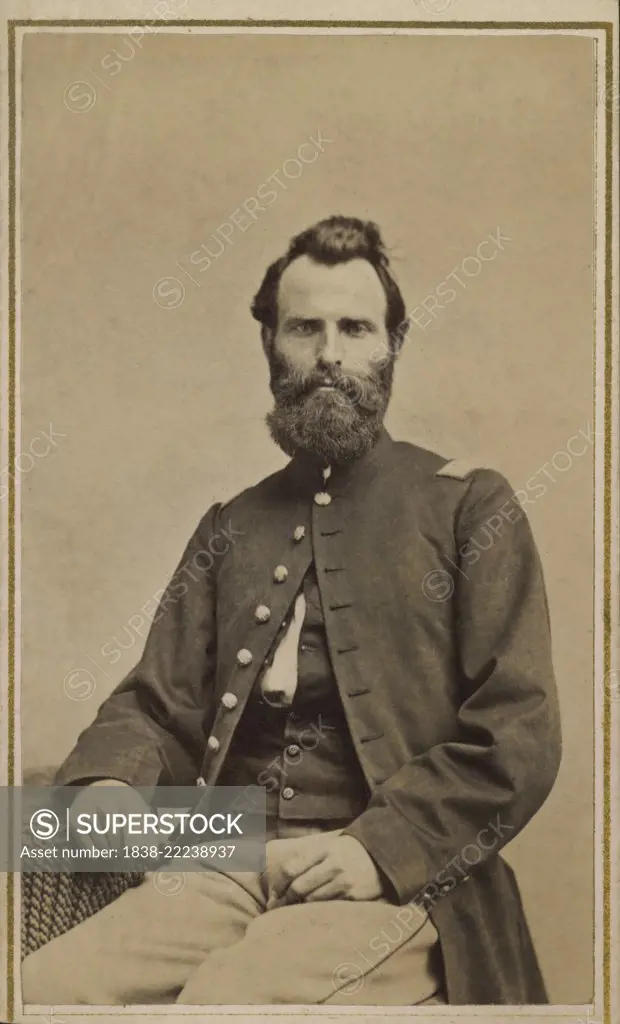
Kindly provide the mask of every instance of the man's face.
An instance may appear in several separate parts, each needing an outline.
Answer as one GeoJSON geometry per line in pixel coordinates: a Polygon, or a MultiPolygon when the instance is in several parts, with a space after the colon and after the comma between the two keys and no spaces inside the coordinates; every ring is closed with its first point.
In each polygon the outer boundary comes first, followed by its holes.
{"type": "Polygon", "coordinates": [[[273,438],[289,455],[302,448],[327,462],[347,461],[363,454],[377,441],[390,395],[393,364],[386,325],[387,301],[383,287],[372,265],[362,258],[328,267],[305,256],[296,260],[283,272],[279,287],[277,328],[266,338],[266,348],[271,370],[271,386],[277,405],[267,418],[273,438]]]}

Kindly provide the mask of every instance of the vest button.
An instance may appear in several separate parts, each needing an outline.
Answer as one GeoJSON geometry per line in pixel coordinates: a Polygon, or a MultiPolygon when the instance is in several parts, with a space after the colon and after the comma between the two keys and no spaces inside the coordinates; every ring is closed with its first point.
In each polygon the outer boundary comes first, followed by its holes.
{"type": "Polygon", "coordinates": [[[247,649],[241,649],[237,652],[236,659],[240,666],[247,666],[253,661],[253,656],[251,652],[247,649]]]}
{"type": "Polygon", "coordinates": [[[295,542],[299,543],[304,539],[305,535],[305,527],[302,525],[296,527],[293,534],[293,538],[295,542]]]}
{"type": "Polygon", "coordinates": [[[238,703],[238,699],[235,693],[227,692],[222,695],[221,700],[222,705],[228,710],[232,710],[236,707],[238,703]]]}
{"type": "Polygon", "coordinates": [[[282,565],[278,565],[274,570],[273,578],[276,583],[280,583],[284,582],[287,578],[289,573],[287,567],[282,565]]]}
{"type": "Polygon", "coordinates": [[[301,752],[301,747],[296,744],[291,744],[286,748],[286,752],[292,757],[298,756],[301,752]]]}
{"type": "Polygon", "coordinates": [[[294,790],[290,787],[286,787],[282,790],[282,794],[283,799],[288,800],[292,799],[295,795],[294,790]]]}
{"type": "Polygon", "coordinates": [[[332,500],[332,498],[328,493],[324,492],[319,492],[314,495],[314,501],[317,505],[322,506],[326,506],[330,504],[332,500]]]}
{"type": "Polygon", "coordinates": [[[211,751],[216,752],[220,749],[220,741],[214,735],[208,736],[207,745],[211,751]]]}
{"type": "Polygon", "coordinates": [[[265,605],[260,605],[255,609],[254,616],[258,622],[263,623],[267,622],[270,618],[271,612],[270,608],[265,605]]]}

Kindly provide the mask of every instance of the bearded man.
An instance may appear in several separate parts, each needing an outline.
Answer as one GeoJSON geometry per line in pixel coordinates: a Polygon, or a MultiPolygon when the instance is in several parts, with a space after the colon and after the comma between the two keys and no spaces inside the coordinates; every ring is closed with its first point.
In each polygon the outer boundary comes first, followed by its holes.
{"type": "Polygon", "coordinates": [[[466,465],[389,437],[383,426],[396,361],[407,330],[406,310],[376,225],[336,215],[295,236],[286,254],[269,267],[251,309],[261,328],[275,404],[267,419],[272,438],[291,458],[285,468],[204,515],[161,602],[139,664],[105,702],[56,776],[57,784],[150,786],[155,784],[265,786],[267,806],[267,870],[261,874],[188,873],[185,888],[171,900],[144,883],[24,960],[24,999],[34,1003],[118,1005],[123,1003],[396,1005],[545,1002],[545,991],[513,873],[499,853],[539,809],[554,783],[560,756],[560,733],[543,575],[529,525],[507,481],[495,471],[466,465]],[[218,549],[208,572],[186,572],[228,527],[236,541],[218,549]]]}

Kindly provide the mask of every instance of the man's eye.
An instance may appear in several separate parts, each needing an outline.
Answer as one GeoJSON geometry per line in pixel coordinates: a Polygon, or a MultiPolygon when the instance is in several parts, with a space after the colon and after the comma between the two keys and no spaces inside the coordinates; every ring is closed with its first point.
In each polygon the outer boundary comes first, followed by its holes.
{"type": "Polygon", "coordinates": [[[302,322],[294,325],[291,329],[292,333],[296,334],[300,336],[309,336],[313,334],[316,330],[315,325],[311,322],[302,322]]]}
{"type": "Polygon", "coordinates": [[[345,328],[345,332],[349,335],[353,337],[361,337],[369,331],[366,325],[362,323],[348,323],[345,328]]]}

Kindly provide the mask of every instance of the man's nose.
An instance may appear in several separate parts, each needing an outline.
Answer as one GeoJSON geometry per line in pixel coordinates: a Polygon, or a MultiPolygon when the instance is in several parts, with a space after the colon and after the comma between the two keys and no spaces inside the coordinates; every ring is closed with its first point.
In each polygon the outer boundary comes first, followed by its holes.
{"type": "Polygon", "coordinates": [[[324,363],[341,365],[342,359],[342,343],[337,325],[327,323],[321,333],[317,355],[324,363]]]}

